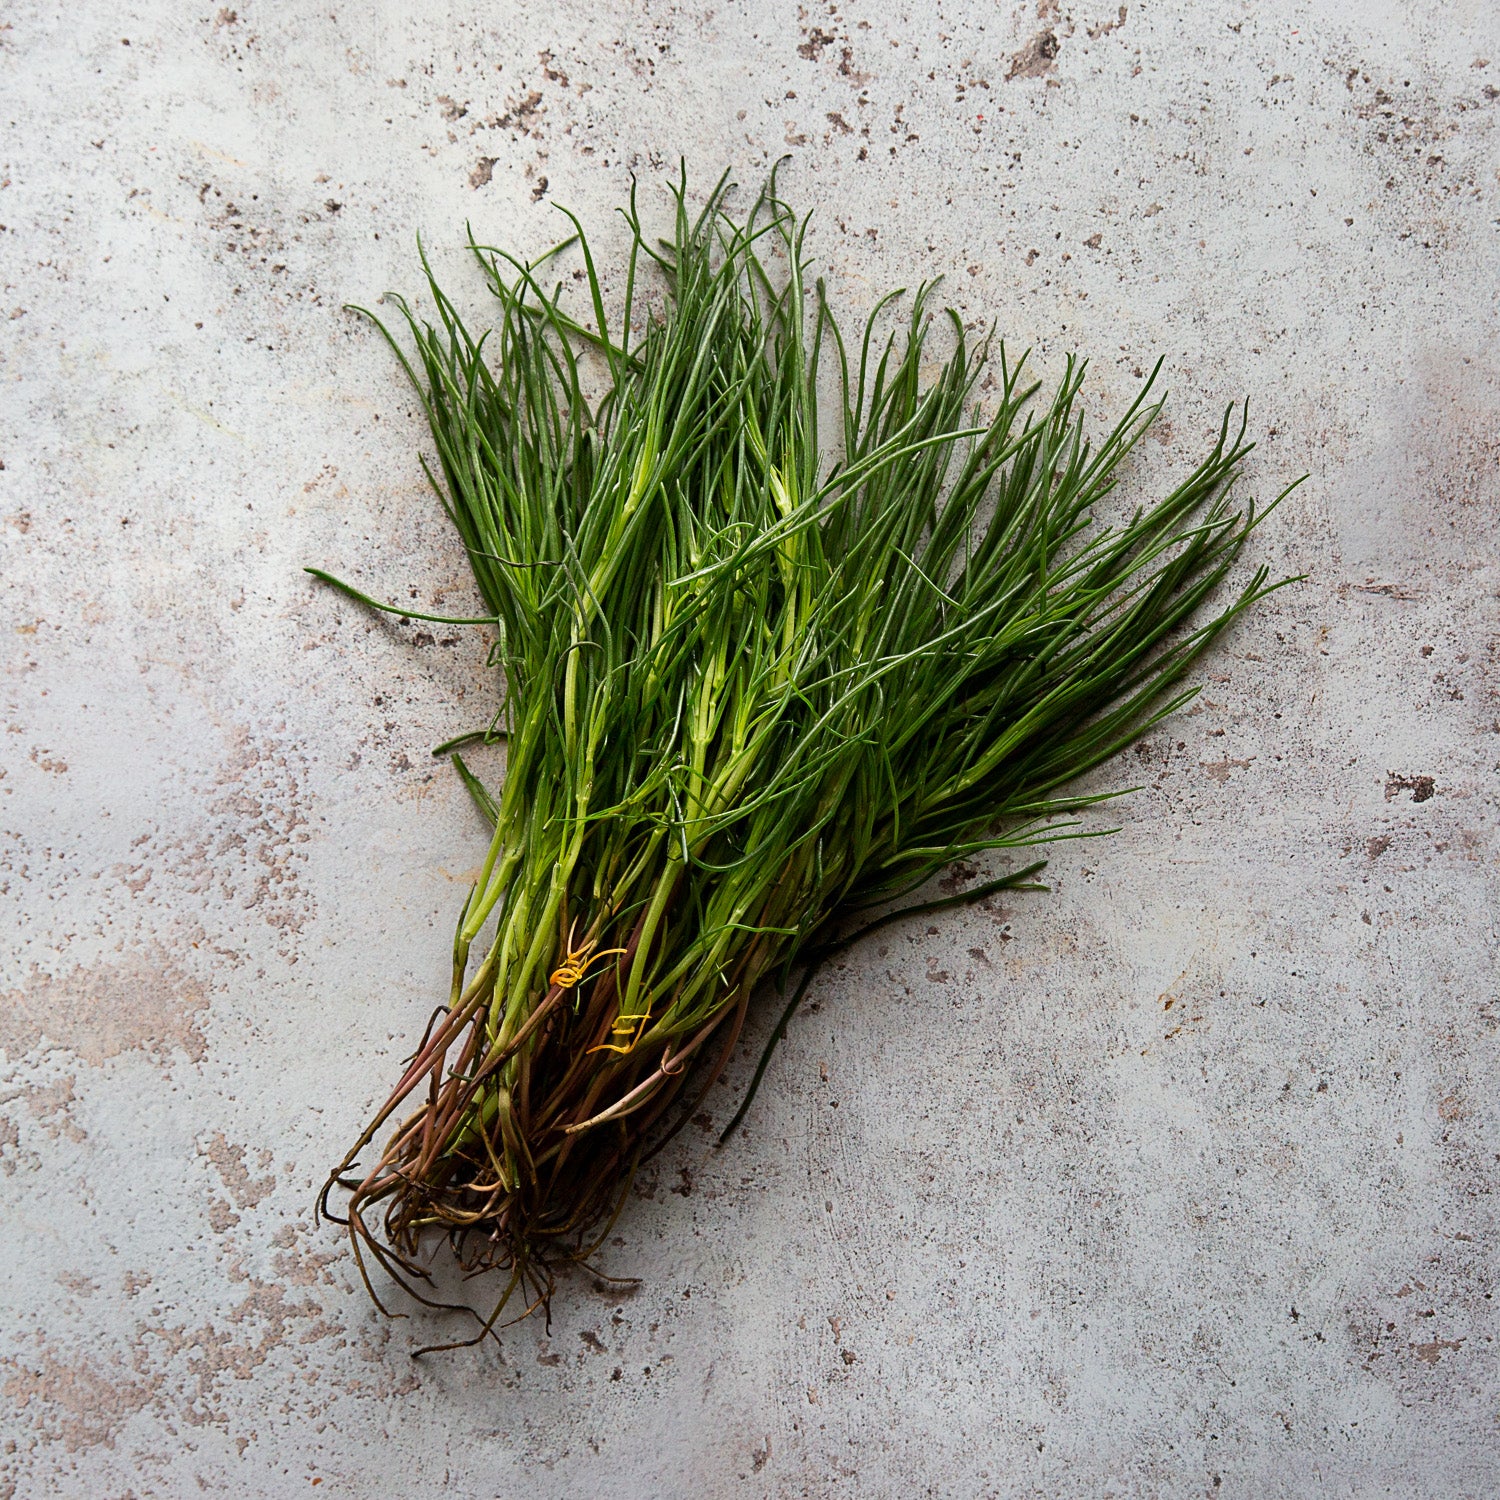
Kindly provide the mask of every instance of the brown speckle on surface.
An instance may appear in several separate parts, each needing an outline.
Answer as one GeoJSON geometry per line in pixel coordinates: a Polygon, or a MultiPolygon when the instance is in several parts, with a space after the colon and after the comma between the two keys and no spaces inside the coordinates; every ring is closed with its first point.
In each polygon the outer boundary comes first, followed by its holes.
{"type": "Polygon", "coordinates": [[[1461,1338],[1456,1340],[1437,1339],[1413,1346],[1417,1359],[1425,1365],[1434,1366],[1438,1363],[1444,1351],[1456,1351],[1462,1348],[1465,1341],[1461,1338]]]}
{"type": "Polygon", "coordinates": [[[1235,770],[1247,770],[1252,763],[1252,759],[1240,759],[1227,757],[1217,762],[1202,764],[1202,768],[1208,777],[1219,784],[1226,784],[1235,770]]]}
{"type": "Polygon", "coordinates": [[[1434,796],[1436,790],[1435,779],[1429,775],[1404,775],[1389,773],[1385,786],[1385,800],[1389,802],[1404,792],[1409,792],[1411,802],[1418,803],[1426,801],[1434,796]]]}
{"type": "Polygon", "coordinates": [[[797,46],[796,50],[799,56],[805,59],[815,61],[820,58],[824,49],[837,40],[836,33],[814,26],[806,34],[806,40],[797,46]]]}
{"type": "Polygon", "coordinates": [[[143,1052],[166,1063],[178,1052],[194,1063],[202,1060],[207,1050],[202,1025],[209,1003],[204,990],[166,949],[154,945],[138,953],[88,967],[75,966],[56,976],[34,971],[16,988],[0,996],[0,1045],[12,1058],[47,1047],[61,1048],[94,1067],[131,1050],[143,1052]]]}
{"type": "Polygon", "coordinates": [[[229,1143],[221,1132],[215,1132],[203,1148],[203,1153],[214,1168],[238,1208],[243,1209],[253,1208],[276,1187],[276,1179],[271,1176],[252,1178],[246,1163],[246,1148],[229,1143]]]}
{"type": "Polygon", "coordinates": [[[1056,60],[1060,51],[1059,40],[1054,30],[1045,30],[1038,33],[1019,51],[1012,56],[1005,77],[1005,82],[1043,77],[1055,71],[1056,60]]]}
{"type": "Polygon", "coordinates": [[[131,1372],[85,1357],[72,1362],[45,1350],[33,1360],[0,1356],[0,1393],[28,1431],[43,1442],[57,1444],[65,1454],[76,1455],[100,1445],[110,1450],[129,1419],[149,1406],[152,1400],[151,1383],[131,1372]]]}
{"type": "Polygon", "coordinates": [[[541,91],[531,90],[518,100],[512,100],[503,111],[486,122],[491,129],[508,131],[514,139],[532,135],[538,131],[546,111],[541,91]]]}
{"type": "Polygon", "coordinates": [[[1122,4],[1118,8],[1116,15],[1112,20],[1087,25],[1086,33],[1090,40],[1094,41],[1115,31],[1124,25],[1127,19],[1128,12],[1126,6],[1122,4]]]}

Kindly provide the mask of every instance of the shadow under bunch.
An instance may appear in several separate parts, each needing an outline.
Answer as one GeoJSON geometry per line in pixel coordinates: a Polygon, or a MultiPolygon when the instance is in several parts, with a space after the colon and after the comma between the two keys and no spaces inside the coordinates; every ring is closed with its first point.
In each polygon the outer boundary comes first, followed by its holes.
{"type": "MultiPolygon", "coordinates": [[[[1171,493],[1110,526],[1091,515],[1160,408],[1147,386],[1097,447],[1085,439],[1077,401],[1085,366],[1070,359],[1051,399],[988,337],[973,348],[951,310],[943,352],[934,350],[926,287],[889,334],[891,293],[847,346],[804,256],[805,226],[777,196],[774,179],[739,220],[722,180],[696,215],[677,186],[673,237],[648,241],[631,194],[622,312],[613,326],[583,228],[533,263],[470,242],[498,308],[493,327],[475,338],[427,269],[435,321],[422,321],[397,297],[408,344],[385,332],[425,407],[438,462],[426,472],[465,546],[487,613],[461,623],[488,626],[504,695],[493,724],[467,738],[506,739],[507,773],[497,796],[452,757],[495,835],[455,932],[451,991],[390,1097],[329,1181],[349,1189],[347,1224],[363,1271],[366,1251],[422,1301],[438,1302],[420,1254],[429,1231],[447,1231],[464,1269],[508,1273],[482,1338],[512,1299],[544,1303],[558,1263],[591,1255],[641,1160],[688,1117],[729,1058],[756,990],[829,952],[842,923],[902,896],[956,858],[1070,835],[1066,815],[1101,799],[1062,790],[1192,695],[1181,679],[1221,630],[1272,587],[1262,567],[1206,622],[1198,611],[1233,566],[1257,517],[1231,503],[1231,484],[1250,445],[1230,412],[1203,461],[1171,493]],[[564,253],[578,255],[590,305],[575,314],[541,280],[564,253]],[[837,430],[819,434],[819,378],[837,393],[837,430]],[[655,312],[638,293],[638,274],[665,292],[655,312]],[[395,1121],[373,1166],[354,1162],[395,1121]]],[[[1037,864],[976,891],[1026,880],[1037,864]]],[[[388,608],[319,572],[365,605],[388,608]]]]}

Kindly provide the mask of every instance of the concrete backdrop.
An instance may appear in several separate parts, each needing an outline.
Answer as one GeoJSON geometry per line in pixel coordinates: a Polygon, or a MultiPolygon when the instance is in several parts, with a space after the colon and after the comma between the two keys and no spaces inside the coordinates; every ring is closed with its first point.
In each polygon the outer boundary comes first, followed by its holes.
{"type": "MultiPolygon", "coordinates": [[[[1497,510],[1500,499],[1500,18],[1491,0],[1368,3],[732,3],[44,5],[15,0],[0,19],[0,533],[4,564],[0,1043],[0,1496],[1488,1496],[1500,1493],[1496,1269],[1497,510]],[[484,830],[431,745],[489,712],[481,639],[368,619],[298,571],[327,563],[380,594],[466,611],[475,596],[417,465],[424,437],[388,352],[339,304],[417,285],[416,232],[463,297],[480,295],[460,253],[463,228],[533,251],[560,234],[559,202],[595,224],[612,286],[620,268],[606,215],[638,173],[649,213],[683,152],[701,188],[726,164],[752,184],[778,154],[840,308],[856,316],[886,287],[944,273],[947,296],[1055,369],[1070,348],[1091,354],[1090,410],[1117,413],[1158,355],[1174,400],[1130,481],[1144,494],[1190,462],[1225,402],[1249,392],[1262,441],[1246,482],[1263,500],[1304,470],[1311,480],[1257,537],[1256,559],[1308,578],[1255,613],[1203,672],[1204,695],[1104,780],[1141,782],[1115,839],[1059,846],[1052,892],[890,929],[820,979],[732,1149],[690,1130],[623,1214],[601,1268],[643,1279],[633,1296],[578,1276],[502,1345],[415,1364],[408,1351],[454,1324],[373,1314],[338,1235],[312,1221],[313,1189],[388,1086],[445,984],[446,945],[484,830]]],[[[769,1023],[762,1013],[709,1115],[726,1119],[769,1023]]]]}

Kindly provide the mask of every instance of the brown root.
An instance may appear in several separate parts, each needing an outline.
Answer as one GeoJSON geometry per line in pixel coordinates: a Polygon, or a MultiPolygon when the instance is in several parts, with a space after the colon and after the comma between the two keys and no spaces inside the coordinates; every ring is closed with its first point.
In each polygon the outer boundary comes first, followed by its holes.
{"type": "Polygon", "coordinates": [[[493,972],[461,993],[452,1009],[437,1011],[395,1089],[322,1191],[321,1212],[347,1227],[360,1275],[377,1307],[392,1316],[370,1274],[376,1267],[424,1307],[468,1313],[480,1325],[473,1338],[429,1346],[417,1353],[460,1347],[498,1336],[502,1315],[518,1298],[525,1300],[520,1319],[547,1308],[558,1270],[567,1263],[589,1265],[623,1206],[639,1162],[675,1135],[730,1060],[759,971],[747,952],[723,1004],[684,1035],[646,1036],[623,1053],[600,1050],[618,1023],[618,995],[635,952],[637,931],[620,961],[571,988],[555,981],[507,1042],[498,1023],[492,1026],[493,972]],[[426,1243],[446,1236],[465,1279],[500,1272],[505,1288],[488,1312],[440,1296],[427,1265],[426,1243]],[[395,1126],[374,1166],[360,1172],[357,1156],[416,1094],[422,1103],[395,1126]],[[334,1214],[327,1201],[335,1185],[349,1191],[345,1216],[334,1214]],[[695,1084],[687,1110],[679,1105],[690,1080],[695,1084]]]}

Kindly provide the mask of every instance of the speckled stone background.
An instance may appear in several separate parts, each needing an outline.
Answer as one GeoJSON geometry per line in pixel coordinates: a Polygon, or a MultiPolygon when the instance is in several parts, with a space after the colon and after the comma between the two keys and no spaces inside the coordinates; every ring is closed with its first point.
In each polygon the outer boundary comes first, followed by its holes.
{"type": "MultiPolygon", "coordinates": [[[[12,4],[0,13],[0,498],[5,660],[0,808],[0,1220],[0,1496],[133,1496],[1493,1496],[1500,1492],[1494,1187],[1500,1150],[1496,959],[1500,440],[1500,17],[1492,0],[1073,4],[572,0],[546,5],[12,4]],[[1308,578],[1258,611],[1205,669],[1202,698],[1136,748],[1119,837],[1058,847],[1053,892],[891,928],[820,979],[731,1150],[689,1130],[622,1216],[600,1267],[643,1282],[630,1296],[581,1276],[494,1348],[414,1364],[408,1351],[455,1324],[375,1316],[336,1234],[312,1220],[314,1188],[387,1087],[442,990],[451,925],[485,835],[432,744],[489,711],[480,638],[373,621],[298,571],[328,563],[377,592],[463,612],[474,596],[416,463],[423,435],[389,353],[340,303],[416,286],[418,230],[442,273],[479,306],[462,230],[536,250],[560,234],[559,202],[588,216],[613,286],[620,268],[606,213],[638,173],[650,212],[682,152],[702,186],[726,164],[752,183],[778,154],[840,308],[858,316],[886,286],[944,273],[949,297],[1055,369],[1070,348],[1092,355],[1090,410],[1117,413],[1158,355],[1174,401],[1130,479],[1142,494],[1190,461],[1226,402],[1248,391],[1262,440],[1245,481],[1263,499],[1304,470],[1311,479],[1257,536],[1256,560],[1308,578]]],[[[763,1013],[708,1113],[726,1119],[769,1023],[763,1013]]]]}

